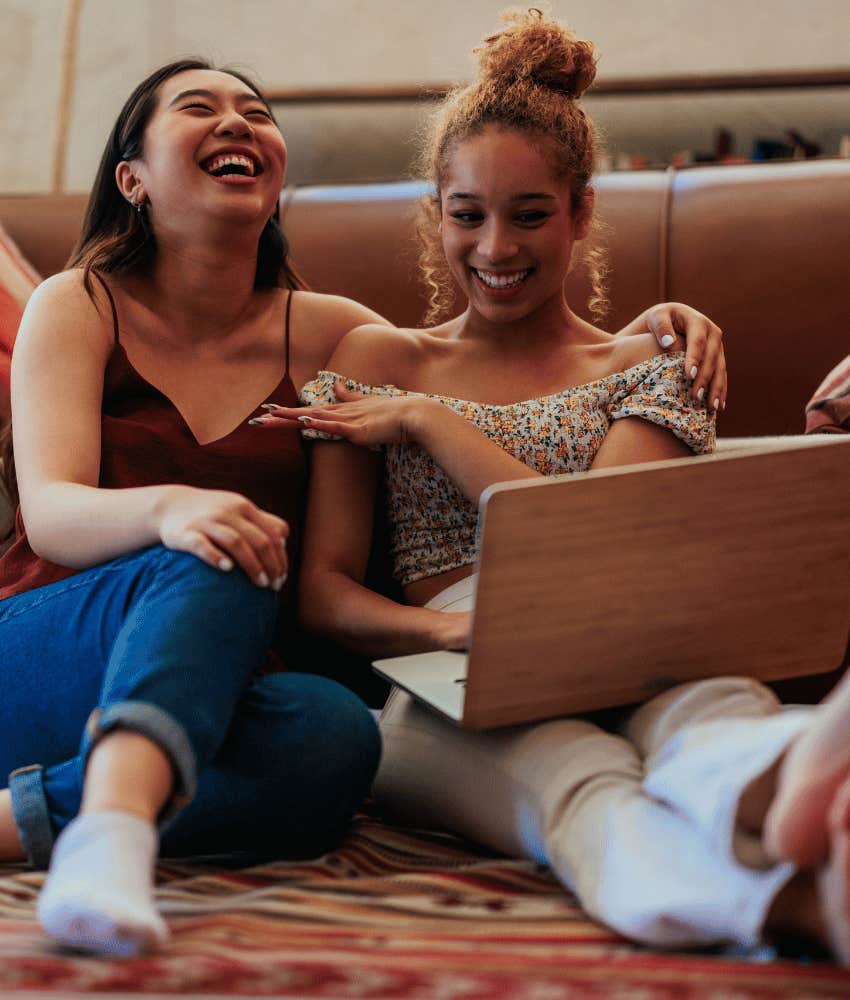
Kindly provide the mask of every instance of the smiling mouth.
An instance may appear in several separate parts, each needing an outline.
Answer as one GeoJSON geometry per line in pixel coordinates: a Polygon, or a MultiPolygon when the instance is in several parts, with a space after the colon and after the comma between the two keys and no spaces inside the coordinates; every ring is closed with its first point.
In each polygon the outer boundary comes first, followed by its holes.
{"type": "Polygon", "coordinates": [[[484,270],[472,267],[472,271],[479,280],[489,289],[495,291],[507,291],[519,288],[532,272],[532,268],[508,272],[497,272],[484,270]]]}
{"type": "Polygon", "coordinates": [[[243,154],[226,153],[215,155],[202,163],[202,169],[213,177],[239,176],[252,178],[263,172],[259,163],[249,156],[243,154]]]}

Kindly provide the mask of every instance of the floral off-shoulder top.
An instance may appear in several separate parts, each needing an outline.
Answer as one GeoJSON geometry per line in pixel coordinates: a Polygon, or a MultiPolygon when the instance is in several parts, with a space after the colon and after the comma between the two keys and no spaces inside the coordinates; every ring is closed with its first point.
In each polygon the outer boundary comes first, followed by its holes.
{"type": "MultiPolygon", "coordinates": [[[[482,432],[517,459],[546,476],[588,470],[613,421],[627,417],[639,417],[670,430],[695,453],[708,453],[715,448],[715,422],[713,413],[688,399],[683,353],[656,356],[624,371],[553,394],[506,405],[485,404],[434,394],[414,393],[390,385],[370,386],[324,370],[302,389],[301,398],[306,406],[337,402],[332,385],[340,379],[351,389],[367,394],[394,396],[425,396],[436,399],[475,424],[482,432]]],[[[445,472],[416,444],[392,444],[384,448],[386,491],[394,576],[403,585],[475,562],[476,555],[478,509],[459,492],[445,472]]],[[[305,428],[306,438],[328,438],[326,434],[305,428]]]]}

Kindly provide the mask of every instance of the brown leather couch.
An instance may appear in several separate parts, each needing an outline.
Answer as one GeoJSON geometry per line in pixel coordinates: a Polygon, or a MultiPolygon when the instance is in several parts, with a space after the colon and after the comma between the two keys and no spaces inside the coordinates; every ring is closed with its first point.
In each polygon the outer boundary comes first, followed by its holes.
{"type": "MultiPolygon", "coordinates": [[[[723,328],[730,372],[729,404],[718,429],[723,436],[799,433],[804,428],[803,408],[821,379],[850,349],[850,160],[823,160],[780,164],[700,167],[682,170],[602,174],[596,181],[598,213],[609,228],[606,238],[612,267],[609,327],[615,330],[656,300],[685,301],[709,315],[723,328]]],[[[416,325],[426,306],[416,275],[415,208],[425,189],[414,181],[371,185],[288,188],[281,193],[281,213],[297,266],[315,289],[356,297],[400,325],[416,325]]],[[[78,195],[0,195],[0,220],[32,263],[44,276],[62,268],[78,231],[86,197],[78,195]]],[[[589,294],[586,275],[579,269],[568,280],[569,301],[580,307],[589,294]]]]}

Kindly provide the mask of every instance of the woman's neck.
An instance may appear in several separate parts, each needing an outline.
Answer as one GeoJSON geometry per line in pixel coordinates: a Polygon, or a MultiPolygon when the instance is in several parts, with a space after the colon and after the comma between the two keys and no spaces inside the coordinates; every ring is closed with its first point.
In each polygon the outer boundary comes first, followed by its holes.
{"type": "Polygon", "coordinates": [[[218,338],[234,329],[246,314],[255,298],[256,255],[236,254],[208,247],[187,249],[158,239],[155,263],[145,283],[154,309],[182,339],[197,342],[218,338]]]}
{"type": "Polygon", "coordinates": [[[525,356],[536,351],[546,352],[572,342],[594,341],[601,332],[575,314],[571,309],[563,296],[557,296],[543,303],[539,308],[514,320],[495,321],[483,315],[470,304],[459,318],[453,335],[458,339],[492,346],[493,350],[507,356],[513,353],[519,353],[525,356]]]}

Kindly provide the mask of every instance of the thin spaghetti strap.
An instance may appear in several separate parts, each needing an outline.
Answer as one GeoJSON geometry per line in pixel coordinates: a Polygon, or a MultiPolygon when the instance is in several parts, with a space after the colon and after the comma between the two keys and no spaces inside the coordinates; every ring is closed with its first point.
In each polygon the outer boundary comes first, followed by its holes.
{"type": "Polygon", "coordinates": [[[114,298],[108,285],[104,278],[96,271],[91,271],[99,280],[108,298],[112,314],[114,338],[116,345],[119,341],[118,330],[118,319],[117,310],[114,298]]]}
{"type": "Polygon", "coordinates": [[[288,293],[285,314],[285,369],[284,378],[289,377],[290,359],[290,317],[292,300],[294,292],[291,288],[288,293]]]}

